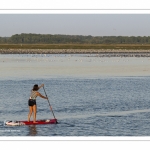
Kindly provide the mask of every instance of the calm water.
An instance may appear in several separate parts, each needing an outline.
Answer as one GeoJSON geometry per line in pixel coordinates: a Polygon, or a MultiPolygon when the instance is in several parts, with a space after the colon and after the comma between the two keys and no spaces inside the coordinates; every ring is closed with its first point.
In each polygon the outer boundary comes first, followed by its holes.
{"type": "MultiPolygon", "coordinates": [[[[1,116],[0,122],[1,122],[0,128],[1,132],[0,131],[1,136],[33,136],[31,135],[40,136],[145,136],[149,136],[150,134],[149,126],[150,122],[150,103],[149,96],[150,98],[149,86],[150,78],[146,77],[140,77],[132,78],[112,78],[90,79],[51,79],[43,80],[44,83],[46,83],[45,87],[56,117],[58,120],[59,124],[53,125],[20,126],[18,127],[7,127],[3,125],[3,121],[12,119],[15,120],[26,120],[28,112],[27,102],[29,95],[29,90],[35,82],[40,84],[41,80],[8,80],[0,81],[1,88],[0,92],[1,100],[0,110],[1,116]]],[[[37,116],[38,119],[42,119],[53,118],[52,114],[49,109],[47,101],[43,99],[37,98],[37,105],[38,109],[37,116]]],[[[41,93],[44,94],[43,89],[39,89],[41,93]]]]}
{"type": "MultiPolygon", "coordinates": [[[[54,78],[49,77],[45,78],[37,78],[33,79],[20,77],[19,79],[15,78],[11,79],[1,79],[0,82],[1,87],[0,92],[1,101],[0,102],[0,136],[150,136],[150,94],[149,89],[150,77],[127,76],[125,77],[121,77],[111,77],[83,78],[74,77],[66,78],[64,77],[54,78]],[[45,83],[45,89],[53,109],[55,115],[58,120],[58,124],[52,125],[21,126],[12,127],[4,126],[4,120],[27,120],[28,108],[27,102],[30,94],[30,90],[34,84],[40,84],[45,83]]],[[[37,97],[37,119],[45,119],[54,118],[51,112],[47,101],[37,97]]],[[[44,95],[42,87],[39,92],[44,95]]]]}

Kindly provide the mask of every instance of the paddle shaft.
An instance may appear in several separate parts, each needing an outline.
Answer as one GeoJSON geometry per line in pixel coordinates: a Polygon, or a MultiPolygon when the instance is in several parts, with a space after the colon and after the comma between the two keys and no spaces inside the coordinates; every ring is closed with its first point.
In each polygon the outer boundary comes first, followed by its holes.
{"type": "MultiPolygon", "coordinates": [[[[54,113],[50,104],[49,99],[47,99],[50,107],[50,111],[51,110],[54,117],[54,119],[56,119],[54,113]]],[[[45,90],[44,85],[43,87],[44,91],[47,98],[48,98],[48,97],[45,90]]]]}

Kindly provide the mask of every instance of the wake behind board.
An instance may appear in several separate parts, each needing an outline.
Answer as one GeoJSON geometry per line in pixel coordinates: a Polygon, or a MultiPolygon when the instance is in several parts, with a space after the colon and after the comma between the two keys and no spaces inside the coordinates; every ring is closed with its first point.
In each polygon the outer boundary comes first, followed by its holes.
{"type": "Polygon", "coordinates": [[[38,125],[51,124],[56,124],[57,123],[57,119],[49,119],[45,120],[39,120],[35,121],[38,123],[33,123],[33,121],[27,122],[29,121],[5,121],[5,125],[11,126],[15,126],[28,125],[38,125]]]}

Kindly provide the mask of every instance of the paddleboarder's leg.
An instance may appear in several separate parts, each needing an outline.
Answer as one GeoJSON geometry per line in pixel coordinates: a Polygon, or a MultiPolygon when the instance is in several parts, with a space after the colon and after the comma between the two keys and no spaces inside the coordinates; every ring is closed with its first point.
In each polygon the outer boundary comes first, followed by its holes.
{"type": "Polygon", "coordinates": [[[35,105],[33,105],[33,122],[36,123],[38,122],[36,122],[36,118],[37,106],[35,105]]]}
{"type": "Polygon", "coordinates": [[[30,118],[32,114],[33,110],[33,106],[29,106],[29,111],[28,118],[28,122],[30,122],[30,118]]]}

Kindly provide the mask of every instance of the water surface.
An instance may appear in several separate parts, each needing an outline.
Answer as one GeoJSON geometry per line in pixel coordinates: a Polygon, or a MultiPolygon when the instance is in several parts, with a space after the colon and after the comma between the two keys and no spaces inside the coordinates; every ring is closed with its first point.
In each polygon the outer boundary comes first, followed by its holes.
{"type": "MultiPolygon", "coordinates": [[[[141,76],[137,73],[138,69],[135,71],[137,75],[123,75],[118,76],[119,70],[117,75],[114,71],[117,66],[121,68],[124,66],[131,66],[136,68],[145,67],[146,71],[150,69],[144,65],[150,62],[148,58],[141,59],[139,58],[119,58],[120,63],[116,63],[115,58],[103,58],[79,56],[61,55],[60,56],[56,55],[39,55],[35,57],[29,63],[28,60],[32,58],[32,55],[0,55],[0,66],[3,71],[0,76],[0,83],[1,87],[0,94],[1,99],[0,103],[0,135],[3,136],[61,136],[134,136],[149,136],[150,134],[149,126],[150,120],[150,103],[149,96],[150,98],[149,87],[150,77],[143,71],[141,76]],[[53,109],[55,115],[58,120],[58,124],[52,125],[20,126],[12,127],[4,126],[4,120],[27,120],[28,108],[27,103],[31,89],[34,84],[41,84],[45,83],[45,89],[53,109]],[[106,70],[104,66],[108,67],[112,67],[112,74],[110,73],[105,76],[107,72],[103,74],[95,70],[97,68],[106,70]]],[[[49,108],[48,101],[37,97],[37,119],[45,119],[54,118],[49,108]]],[[[44,95],[43,89],[40,89],[40,93],[44,95]]]]}

